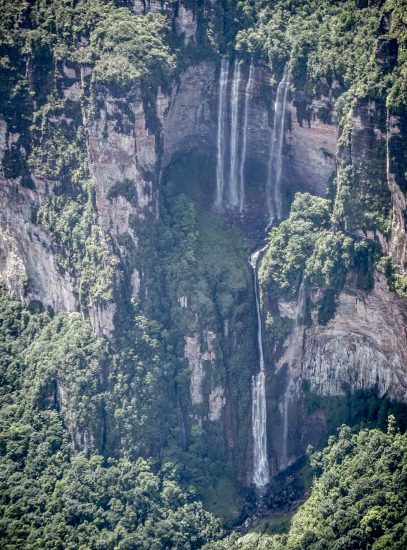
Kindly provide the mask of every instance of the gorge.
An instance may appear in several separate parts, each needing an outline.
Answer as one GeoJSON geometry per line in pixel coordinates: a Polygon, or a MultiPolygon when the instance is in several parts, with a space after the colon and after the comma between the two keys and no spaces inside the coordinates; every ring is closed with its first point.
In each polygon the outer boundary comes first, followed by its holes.
{"type": "Polygon", "coordinates": [[[270,549],[403,548],[407,537],[404,490],[407,414],[407,288],[406,237],[407,37],[404,0],[366,1],[161,0],[5,0],[0,3],[0,405],[0,539],[5,548],[270,549]]]}

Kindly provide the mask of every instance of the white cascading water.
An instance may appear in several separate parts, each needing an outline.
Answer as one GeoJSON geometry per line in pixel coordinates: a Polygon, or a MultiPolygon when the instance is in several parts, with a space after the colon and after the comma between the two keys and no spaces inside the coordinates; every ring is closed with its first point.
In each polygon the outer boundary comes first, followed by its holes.
{"type": "Polygon", "coordinates": [[[229,188],[229,206],[233,208],[237,207],[239,203],[238,163],[239,145],[239,95],[240,73],[240,63],[236,57],[234,64],[232,87],[231,94],[231,114],[230,157],[229,188]]]}
{"type": "Polygon", "coordinates": [[[268,458],[267,451],[267,418],[266,403],[265,380],[265,370],[263,349],[262,326],[262,322],[257,279],[257,270],[258,258],[262,251],[260,250],[251,255],[250,261],[253,271],[257,318],[257,336],[258,342],[259,364],[260,369],[258,374],[252,377],[252,419],[253,441],[253,483],[259,489],[263,488],[268,484],[270,479],[268,458]]]}
{"type": "Polygon", "coordinates": [[[224,186],[224,164],[225,148],[224,144],[225,138],[225,106],[227,93],[228,67],[229,63],[227,58],[223,56],[221,63],[219,82],[218,118],[217,119],[217,159],[216,182],[216,199],[215,204],[217,208],[221,208],[223,206],[224,186]]]}
{"type": "Polygon", "coordinates": [[[282,151],[284,136],[286,107],[287,97],[290,84],[290,79],[287,65],[286,64],[282,79],[278,85],[276,99],[274,107],[274,118],[271,148],[269,163],[267,186],[267,200],[270,218],[280,220],[282,216],[282,207],[280,183],[281,183],[282,159],[282,151]]]}
{"type": "Polygon", "coordinates": [[[242,147],[240,163],[239,174],[239,181],[240,185],[239,194],[239,212],[243,212],[245,197],[245,187],[244,172],[246,159],[247,147],[247,139],[248,117],[248,111],[252,88],[253,77],[254,69],[252,61],[249,68],[249,74],[245,90],[245,98],[243,120],[242,147]]]}
{"type": "Polygon", "coordinates": [[[283,408],[283,449],[281,463],[281,470],[289,465],[288,448],[288,432],[289,420],[288,416],[290,387],[291,383],[290,370],[294,368],[295,356],[295,340],[297,335],[299,324],[303,322],[305,303],[305,290],[304,279],[302,279],[300,286],[298,295],[296,316],[294,321],[294,325],[290,343],[290,351],[288,363],[289,365],[287,386],[284,397],[283,408]]]}
{"type": "Polygon", "coordinates": [[[237,58],[234,61],[232,82],[230,88],[230,99],[228,103],[228,89],[229,61],[223,56],[221,64],[219,83],[219,94],[217,128],[217,159],[216,180],[217,184],[215,205],[218,209],[227,208],[237,209],[239,213],[243,211],[245,197],[244,172],[247,153],[247,136],[249,103],[251,95],[254,70],[254,65],[250,62],[248,78],[245,88],[245,99],[242,115],[240,109],[239,93],[241,86],[241,64],[237,58]],[[228,183],[227,193],[225,193],[225,179],[228,183]],[[230,112],[230,126],[226,124],[230,112]],[[229,149],[226,145],[229,137],[229,149]],[[225,168],[227,163],[229,171],[225,168]]]}

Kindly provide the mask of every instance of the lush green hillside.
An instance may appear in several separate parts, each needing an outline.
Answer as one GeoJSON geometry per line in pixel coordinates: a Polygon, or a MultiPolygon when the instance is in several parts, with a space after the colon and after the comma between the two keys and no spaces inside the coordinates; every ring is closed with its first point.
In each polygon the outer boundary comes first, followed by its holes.
{"type": "Polygon", "coordinates": [[[282,549],[303,550],[337,550],[371,548],[377,550],[406,548],[407,541],[407,436],[398,433],[393,416],[389,418],[388,434],[375,430],[364,430],[354,436],[347,426],[340,427],[338,438],[331,437],[328,445],[323,451],[310,456],[315,476],[309,498],[293,516],[284,523],[280,521],[261,522],[252,532],[240,538],[236,534],[220,543],[207,546],[215,550],[238,548],[244,550],[282,549]],[[286,534],[272,535],[273,531],[279,532],[286,530],[286,534]]]}
{"type": "MultiPolygon", "coordinates": [[[[1,508],[0,535],[4,548],[147,548],[198,548],[207,542],[219,539],[222,534],[219,522],[204,509],[174,463],[166,462],[158,469],[146,459],[112,458],[75,452],[72,442],[79,427],[101,419],[99,409],[102,400],[109,397],[99,389],[99,364],[106,360],[106,343],[92,335],[88,325],[76,314],[60,314],[54,317],[47,311],[27,311],[1,291],[1,372],[2,390],[0,424],[1,482],[1,508]],[[60,383],[65,385],[71,404],[68,416],[63,423],[60,411],[52,407],[60,383]],[[59,373],[50,387],[51,372],[59,373]]],[[[355,436],[347,426],[340,429],[338,438],[331,437],[327,448],[310,457],[315,477],[308,500],[290,520],[288,533],[280,535],[262,534],[268,528],[264,522],[240,540],[236,535],[209,548],[259,548],[326,549],[365,548],[370,543],[374,549],[404,548],[407,540],[406,510],[407,494],[407,436],[399,433],[391,416],[387,434],[376,430],[364,430],[355,436]]]]}
{"type": "MultiPolygon", "coordinates": [[[[180,476],[174,463],[166,462],[160,470],[150,461],[140,458],[109,458],[94,454],[76,452],[74,447],[80,443],[80,431],[93,424],[103,422],[102,402],[110,397],[101,389],[100,365],[108,360],[106,342],[94,337],[88,324],[77,314],[60,314],[52,318],[47,311],[35,312],[23,309],[19,303],[8,298],[2,289],[0,304],[0,347],[1,383],[0,444],[1,466],[0,536],[2,548],[12,549],[19,548],[41,549],[46,548],[141,548],[196,548],[222,534],[219,521],[203,509],[192,488],[185,483],[180,486],[180,476]],[[64,420],[54,402],[62,386],[70,405],[64,420]]],[[[92,436],[88,431],[85,435],[90,446],[92,436]]]]}

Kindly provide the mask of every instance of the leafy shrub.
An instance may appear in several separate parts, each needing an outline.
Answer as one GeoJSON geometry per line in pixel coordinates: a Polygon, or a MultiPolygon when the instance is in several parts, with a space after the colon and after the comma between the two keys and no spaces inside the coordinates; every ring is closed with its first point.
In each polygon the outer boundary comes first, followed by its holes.
{"type": "Polygon", "coordinates": [[[295,298],[303,278],[307,286],[317,286],[328,288],[340,289],[344,284],[345,276],[351,260],[353,240],[340,232],[335,232],[329,229],[330,222],[329,201],[324,199],[305,194],[297,193],[293,202],[289,218],[271,231],[269,237],[269,244],[261,265],[260,274],[261,283],[266,292],[287,299],[295,298]]]}
{"type": "Polygon", "coordinates": [[[166,34],[169,29],[166,17],[157,13],[149,13],[145,15],[133,15],[125,7],[111,11],[96,27],[90,35],[90,47],[95,63],[93,74],[94,82],[116,85],[120,87],[126,86],[143,76],[151,79],[155,75],[162,75],[172,70],[175,65],[175,57],[166,41],[166,34]]]}

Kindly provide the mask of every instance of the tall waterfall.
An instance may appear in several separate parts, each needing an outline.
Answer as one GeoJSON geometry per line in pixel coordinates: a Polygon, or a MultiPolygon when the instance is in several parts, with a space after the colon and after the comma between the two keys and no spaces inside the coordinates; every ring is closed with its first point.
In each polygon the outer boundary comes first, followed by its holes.
{"type": "Polygon", "coordinates": [[[231,143],[230,148],[230,162],[229,185],[229,204],[232,208],[238,206],[239,202],[238,162],[239,132],[238,122],[239,120],[239,95],[240,73],[240,63],[236,57],[234,64],[233,79],[231,94],[231,134],[230,139],[231,143]]]}
{"type": "Polygon", "coordinates": [[[241,63],[237,57],[233,65],[233,76],[230,86],[228,86],[229,76],[229,61],[223,56],[221,64],[219,83],[219,93],[217,127],[217,146],[216,193],[215,206],[220,209],[225,208],[237,209],[242,213],[244,206],[244,171],[247,152],[248,111],[254,72],[254,66],[250,63],[248,78],[245,88],[244,105],[242,114],[240,97],[241,87],[241,63]],[[224,188],[227,181],[227,190],[224,188]],[[225,144],[229,143],[229,147],[225,144]]]}
{"type": "Polygon", "coordinates": [[[262,322],[257,279],[257,267],[259,255],[262,251],[261,250],[254,253],[250,258],[250,262],[253,269],[257,319],[257,334],[260,372],[252,378],[252,425],[254,445],[253,446],[253,483],[257,488],[261,488],[268,484],[270,479],[269,474],[269,466],[267,452],[267,418],[266,403],[265,380],[265,375],[262,330],[262,322]]]}
{"type": "Polygon", "coordinates": [[[240,163],[239,172],[240,189],[239,192],[239,211],[242,212],[243,211],[245,196],[245,189],[244,172],[246,159],[247,147],[247,138],[248,116],[249,101],[251,96],[254,69],[252,61],[249,68],[249,74],[245,90],[245,98],[243,120],[243,128],[242,139],[243,139],[240,163]]]}
{"type": "MultiPolygon", "coordinates": [[[[290,343],[289,364],[289,369],[293,368],[295,361],[295,342],[296,336],[300,322],[303,322],[303,319],[305,307],[305,290],[304,279],[302,279],[299,290],[297,302],[297,309],[290,343]]],[[[291,379],[289,370],[288,381],[287,387],[284,395],[283,410],[283,450],[281,464],[282,468],[289,466],[288,455],[288,428],[289,420],[288,415],[291,379]]]]}
{"type": "Polygon", "coordinates": [[[281,187],[280,189],[282,165],[282,149],[284,137],[285,118],[287,97],[290,84],[290,79],[287,65],[286,64],[282,79],[278,85],[276,99],[274,107],[274,118],[271,148],[269,163],[267,186],[267,200],[270,217],[273,219],[281,220],[282,214],[281,187]]]}
{"type": "Polygon", "coordinates": [[[229,63],[227,57],[222,58],[219,81],[219,97],[218,106],[217,129],[217,153],[216,190],[216,198],[215,205],[219,208],[223,205],[224,185],[224,180],[225,176],[224,171],[224,165],[225,147],[224,143],[225,139],[225,106],[227,95],[228,67],[229,63]]]}

